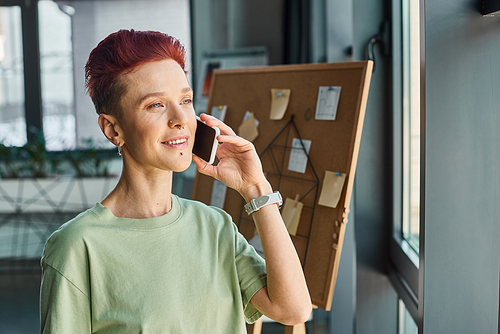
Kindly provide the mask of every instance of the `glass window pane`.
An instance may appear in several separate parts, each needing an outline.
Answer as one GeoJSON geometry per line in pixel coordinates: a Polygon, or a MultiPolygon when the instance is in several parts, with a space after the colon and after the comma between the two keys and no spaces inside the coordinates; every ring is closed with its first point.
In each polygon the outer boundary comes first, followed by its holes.
{"type": "Polygon", "coordinates": [[[399,324],[399,328],[398,333],[401,334],[418,334],[418,327],[411,315],[406,307],[404,303],[400,298],[399,301],[399,318],[398,320],[399,324]]]}
{"type": "Polygon", "coordinates": [[[420,197],[420,47],[419,24],[419,1],[402,0],[402,58],[403,110],[402,120],[403,124],[403,236],[417,253],[418,252],[419,244],[420,197]]]}
{"type": "Polygon", "coordinates": [[[24,106],[25,97],[24,92],[24,74],[22,40],[21,11],[20,7],[15,6],[11,7],[0,7],[0,143],[9,146],[22,146],[27,143],[26,124],[24,106]]]}
{"type": "Polygon", "coordinates": [[[76,148],[74,101],[73,67],[72,58],[71,17],[68,13],[63,12],[54,1],[39,1],[39,8],[40,61],[43,117],[43,127],[47,150],[66,150],[76,148]]]}

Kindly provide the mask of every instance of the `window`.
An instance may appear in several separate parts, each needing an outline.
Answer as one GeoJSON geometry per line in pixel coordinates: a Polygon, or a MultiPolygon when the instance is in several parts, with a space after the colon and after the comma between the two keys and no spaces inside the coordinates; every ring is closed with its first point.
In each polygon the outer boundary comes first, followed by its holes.
{"type": "Polygon", "coordinates": [[[24,108],[24,74],[22,40],[21,8],[16,5],[11,7],[0,7],[0,143],[9,146],[23,146],[27,141],[26,122],[24,108]]]}
{"type": "Polygon", "coordinates": [[[399,301],[398,310],[398,334],[416,334],[418,333],[418,329],[417,325],[406,307],[404,302],[400,299],[399,301]]]}
{"type": "Polygon", "coordinates": [[[419,237],[420,223],[420,162],[421,153],[420,98],[420,68],[421,64],[420,53],[420,13],[418,1],[402,0],[393,0],[393,106],[394,180],[394,201],[393,205],[394,209],[393,237],[418,268],[419,237]]]}
{"type": "Polygon", "coordinates": [[[419,5],[418,1],[402,0],[402,7],[402,74],[402,139],[403,143],[402,150],[402,165],[403,169],[402,176],[402,232],[404,240],[418,253],[419,247],[420,190],[420,47],[419,24],[419,5]]]}
{"type": "Polygon", "coordinates": [[[422,94],[421,68],[423,61],[423,26],[421,26],[421,7],[424,1],[402,0],[392,0],[392,7],[393,93],[393,228],[393,233],[390,248],[391,269],[389,277],[400,298],[400,303],[415,322],[418,316],[419,274],[419,241],[422,203],[421,202],[421,179],[423,174],[421,168],[423,152],[421,148],[423,143],[421,122],[422,94]]]}
{"type": "Polygon", "coordinates": [[[74,102],[73,67],[72,56],[71,13],[64,13],[54,1],[38,1],[39,17],[40,59],[43,124],[43,131],[47,150],[56,151],[76,148],[74,102]]]}

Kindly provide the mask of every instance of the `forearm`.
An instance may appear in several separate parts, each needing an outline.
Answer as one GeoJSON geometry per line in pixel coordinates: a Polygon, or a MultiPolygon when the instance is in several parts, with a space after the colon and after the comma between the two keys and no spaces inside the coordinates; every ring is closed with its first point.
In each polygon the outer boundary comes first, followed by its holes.
{"type": "MultiPolygon", "coordinates": [[[[267,288],[262,288],[251,299],[251,304],[268,317],[287,324],[305,322],[311,313],[311,305],[310,298],[300,262],[295,249],[281,217],[277,205],[268,205],[253,213],[252,216],[255,222],[262,244],[266,262],[267,276],[267,288]]],[[[217,139],[224,144],[216,151],[220,161],[217,166],[210,165],[193,155],[193,161],[197,164],[198,171],[222,181],[229,187],[238,191],[247,202],[258,197],[272,193],[272,187],[264,176],[259,158],[253,144],[236,135],[231,128],[213,117],[204,114],[200,116],[209,126],[216,126],[220,128],[222,134],[217,139]]]]}
{"type": "MultiPolygon", "coordinates": [[[[263,313],[277,320],[294,322],[298,319],[303,322],[309,316],[311,309],[310,297],[299,258],[282,219],[277,205],[273,204],[264,207],[252,214],[262,245],[266,261],[267,275],[267,293],[269,305],[253,305],[259,309],[259,306],[271,314],[263,313]]],[[[259,186],[242,194],[246,201],[271,193],[272,189],[267,181],[259,186]]],[[[255,302],[267,302],[266,298],[258,298],[255,302]]]]}

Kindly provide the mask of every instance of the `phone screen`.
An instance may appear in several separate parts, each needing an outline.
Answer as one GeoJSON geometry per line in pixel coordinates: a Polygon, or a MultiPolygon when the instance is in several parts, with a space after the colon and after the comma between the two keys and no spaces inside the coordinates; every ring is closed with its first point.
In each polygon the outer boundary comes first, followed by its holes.
{"type": "Polygon", "coordinates": [[[215,155],[217,147],[217,143],[218,129],[208,126],[200,120],[197,120],[197,129],[196,129],[194,145],[193,149],[193,153],[211,165],[215,159],[215,155]]]}

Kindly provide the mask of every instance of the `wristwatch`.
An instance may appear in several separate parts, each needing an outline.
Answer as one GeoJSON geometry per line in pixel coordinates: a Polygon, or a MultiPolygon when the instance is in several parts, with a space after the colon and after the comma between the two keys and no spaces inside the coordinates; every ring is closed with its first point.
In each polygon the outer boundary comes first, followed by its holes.
{"type": "Polygon", "coordinates": [[[279,208],[281,207],[282,203],[282,197],[278,190],[276,191],[271,194],[262,196],[256,199],[253,199],[248,203],[244,206],[245,210],[248,215],[250,215],[256,211],[260,210],[262,207],[273,204],[278,204],[279,208]]]}

